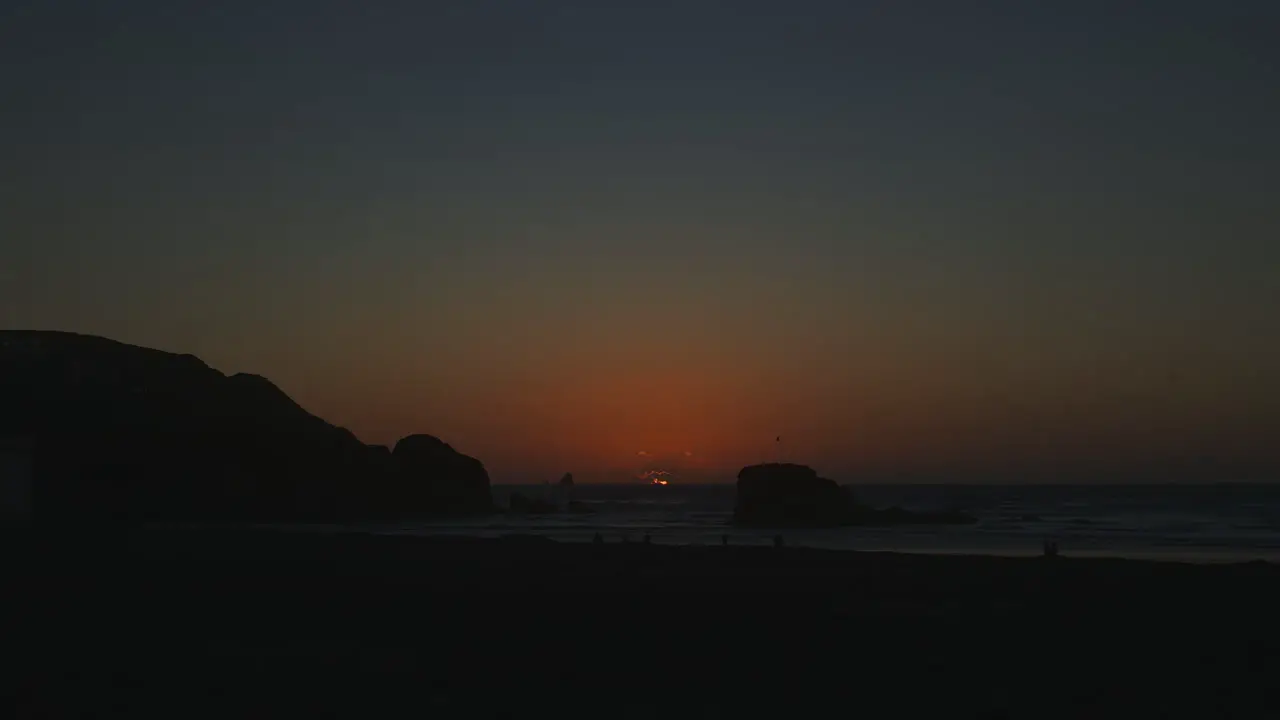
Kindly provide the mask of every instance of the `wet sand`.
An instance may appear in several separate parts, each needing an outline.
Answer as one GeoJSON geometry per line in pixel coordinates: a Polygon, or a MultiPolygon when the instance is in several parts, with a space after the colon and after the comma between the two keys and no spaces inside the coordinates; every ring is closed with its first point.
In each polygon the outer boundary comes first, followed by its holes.
{"type": "Polygon", "coordinates": [[[1275,717],[1280,660],[1280,568],[1263,563],[1206,566],[1096,559],[939,556],[769,548],[559,544],[535,538],[482,540],[221,531],[47,532],[6,534],[3,557],[9,582],[4,598],[5,696],[20,716],[121,714],[214,715],[438,713],[443,717],[508,717],[534,714],[561,717],[740,717],[768,712],[807,717],[866,711],[880,718],[922,712],[957,717],[1275,717]]]}

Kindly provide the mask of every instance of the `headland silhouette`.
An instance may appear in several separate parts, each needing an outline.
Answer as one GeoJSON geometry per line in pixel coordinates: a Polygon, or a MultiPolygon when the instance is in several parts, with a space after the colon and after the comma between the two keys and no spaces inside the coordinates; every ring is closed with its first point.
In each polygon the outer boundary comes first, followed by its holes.
{"type": "Polygon", "coordinates": [[[224,375],[194,357],[127,345],[103,338],[57,332],[0,332],[0,387],[4,394],[2,433],[30,443],[34,515],[41,520],[121,523],[154,521],[329,522],[485,513],[493,510],[489,477],[481,461],[461,454],[438,438],[423,434],[402,438],[393,449],[361,443],[352,433],[310,414],[264,377],[246,374],[224,375]]]}

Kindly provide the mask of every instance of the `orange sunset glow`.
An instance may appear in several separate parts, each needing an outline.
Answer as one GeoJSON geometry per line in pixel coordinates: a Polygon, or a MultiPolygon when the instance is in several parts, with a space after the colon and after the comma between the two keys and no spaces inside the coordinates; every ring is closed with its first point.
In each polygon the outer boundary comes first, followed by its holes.
{"type": "MultiPolygon", "coordinates": [[[[633,351],[632,328],[600,329],[565,346],[532,345],[528,357],[511,355],[509,337],[477,336],[464,354],[457,347],[431,354],[431,365],[419,365],[411,353],[367,357],[365,364],[351,365],[348,383],[330,383],[332,356],[307,361],[318,366],[304,375],[283,360],[254,364],[249,357],[211,353],[222,367],[258,366],[267,375],[295,378],[282,386],[314,413],[343,423],[366,441],[389,444],[416,428],[428,428],[460,449],[481,458],[497,479],[557,476],[570,469],[585,482],[635,482],[639,473],[655,468],[678,469],[682,481],[730,481],[742,465],[779,459],[805,462],[841,478],[865,472],[1031,472],[1072,455],[1083,465],[1134,467],[1231,434],[1235,457],[1267,459],[1267,425],[1210,384],[1182,380],[1171,393],[1168,374],[1144,372],[1132,352],[1122,361],[1097,354],[1097,362],[1111,362],[1112,376],[1099,377],[1091,366],[1045,352],[1036,374],[1010,374],[1008,357],[956,342],[943,363],[927,363],[892,331],[864,325],[821,340],[796,327],[778,335],[831,350],[828,355],[788,355],[768,348],[754,353],[751,338],[709,325],[704,336],[671,333],[683,340],[659,351],[633,351]],[[1209,414],[1217,418],[1211,427],[1194,419],[1209,414]],[[852,341],[859,333],[866,339],[862,348],[852,341]]],[[[1171,359],[1151,352],[1144,367],[1160,367],[1171,359]]],[[[1195,362],[1195,355],[1183,352],[1178,362],[1195,362]]]]}

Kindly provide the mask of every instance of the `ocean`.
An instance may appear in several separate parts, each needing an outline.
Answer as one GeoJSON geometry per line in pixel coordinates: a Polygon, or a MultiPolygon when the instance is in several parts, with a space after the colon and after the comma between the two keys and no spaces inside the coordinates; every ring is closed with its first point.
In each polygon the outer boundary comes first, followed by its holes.
{"type": "Polygon", "coordinates": [[[1280,561],[1280,485],[1243,484],[1219,485],[1041,486],[979,485],[854,485],[857,496],[875,507],[899,506],[910,509],[962,509],[980,519],[972,526],[758,530],[736,529],[729,524],[735,495],[733,484],[721,485],[580,485],[569,489],[550,486],[494,486],[495,501],[505,508],[512,491],[556,501],[563,507],[568,500],[576,501],[591,512],[538,515],[503,514],[462,521],[433,521],[369,527],[370,531],[395,534],[451,534],[492,537],[514,534],[536,534],[567,542],[588,542],[599,532],[607,542],[642,541],[647,534],[655,544],[720,544],[725,535],[732,544],[770,544],[780,531],[787,545],[850,550],[1022,556],[1040,554],[1043,539],[1056,539],[1064,556],[1102,556],[1199,562],[1280,561]]]}

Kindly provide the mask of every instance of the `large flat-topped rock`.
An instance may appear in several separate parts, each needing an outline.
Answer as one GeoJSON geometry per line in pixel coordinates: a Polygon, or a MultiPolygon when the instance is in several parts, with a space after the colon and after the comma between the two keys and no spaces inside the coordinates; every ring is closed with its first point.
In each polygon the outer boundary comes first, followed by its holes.
{"type": "Polygon", "coordinates": [[[816,471],[807,466],[787,463],[772,463],[745,467],[738,474],[734,522],[743,525],[789,527],[837,526],[844,523],[849,516],[853,499],[833,481],[819,477],[816,471]]]}

